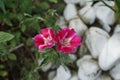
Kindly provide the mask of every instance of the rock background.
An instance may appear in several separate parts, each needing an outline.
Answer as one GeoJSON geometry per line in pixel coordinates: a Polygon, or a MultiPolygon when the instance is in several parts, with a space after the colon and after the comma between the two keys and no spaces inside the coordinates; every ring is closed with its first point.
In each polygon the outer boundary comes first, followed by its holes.
{"type": "MultiPolygon", "coordinates": [[[[120,25],[115,23],[115,15],[114,11],[113,11],[102,3],[103,2],[99,2],[93,5],[93,2],[91,2],[87,0],[64,0],[64,1],[66,4],[66,6],[63,12],[63,15],[60,17],[58,25],[62,28],[68,26],[71,28],[74,28],[78,35],[82,36],[83,39],[82,44],[78,53],[78,56],[75,55],[77,54],[72,54],[71,57],[75,62],[76,68],[78,70],[74,71],[68,68],[70,67],[64,66],[59,66],[56,71],[55,69],[54,71],[49,73],[49,80],[120,80],[120,37],[120,25]]],[[[114,6],[114,2],[112,1],[104,1],[111,6],[114,6]]],[[[46,67],[49,69],[44,69],[42,70],[46,71],[51,68],[52,68],[50,63],[46,67]]]]}

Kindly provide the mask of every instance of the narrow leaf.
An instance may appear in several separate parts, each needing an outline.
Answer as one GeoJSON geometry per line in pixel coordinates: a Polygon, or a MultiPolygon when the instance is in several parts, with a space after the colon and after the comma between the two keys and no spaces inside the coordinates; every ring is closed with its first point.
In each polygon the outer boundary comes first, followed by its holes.
{"type": "Polygon", "coordinates": [[[0,0],[0,7],[3,12],[6,13],[5,5],[4,4],[3,0],[0,0]]]}

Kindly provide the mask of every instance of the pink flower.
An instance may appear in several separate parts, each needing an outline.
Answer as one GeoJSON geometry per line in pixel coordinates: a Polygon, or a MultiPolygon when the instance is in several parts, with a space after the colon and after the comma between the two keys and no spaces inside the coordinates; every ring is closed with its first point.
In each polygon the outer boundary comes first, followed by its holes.
{"type": "Polygon", "coordinates": [[[35,46],[38,47],[39,50],[42,50],[46,48],[50,48],[54,46],[55,44],[55,35],[53,29],[50,28],[46,28],[41,30],[41,34],[37,34],[34,38],[35,42],[35,46]]]}
{"type": "Polygon", "coordinates": [[[80,46],[81,42],[81,37],[77,35],[75,31],[74,30],[74,29],[65,28],[61,30],[57,33],[59,34],[56,34],[56,40],[57,46],[57,50],[65,54],[68,53],[73,52],[71,53],[75,52],[75,48],[79,46],[80,46]]]}

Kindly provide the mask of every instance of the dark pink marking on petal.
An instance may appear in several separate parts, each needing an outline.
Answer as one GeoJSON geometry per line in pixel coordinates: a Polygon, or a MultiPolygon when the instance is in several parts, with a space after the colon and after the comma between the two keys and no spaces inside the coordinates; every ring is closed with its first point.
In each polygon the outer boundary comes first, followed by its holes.
{"type": "Polygon", "coordinates": [[[39,47],[37,46],[42,45],[44,44],[44,39],[40,36],[42,35],[38,34],[34,37],[35,42],[35,46],[39,47]]]}
{"type": "Polygon", "coordinates": [[[72,37],[74,38],[70,40],[70,42],[71,46],[76,47],[80,46],[81,42],[81,37],[79,36],[74,36],[76,37],[72,37]]]}

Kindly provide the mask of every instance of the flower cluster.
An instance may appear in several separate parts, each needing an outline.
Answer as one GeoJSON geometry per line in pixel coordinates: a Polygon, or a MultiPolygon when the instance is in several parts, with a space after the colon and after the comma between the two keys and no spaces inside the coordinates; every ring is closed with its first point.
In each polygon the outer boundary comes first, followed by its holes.
{"type": "Polygon", "coordinates": [[[56,43],[57,51],[61,52],[65,54],[67,53],[71,53],[75,52],[76,47],[80,46],[81,42],[81,37],[77,35],[75,31],[74,30],[74,29],[65,28],[61,30],[59,30],[57,34],[55,34],[53,29],[51,28],[46,28],[41,30],[41,34],[37,34],[34,38],[35,42],[35,46],[38,47],[39,50],[42,50],[46,48],[52,48],[56,43]]]}

